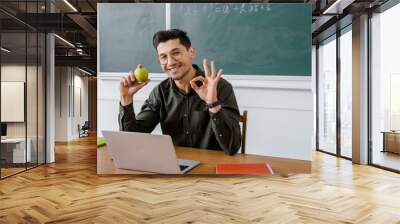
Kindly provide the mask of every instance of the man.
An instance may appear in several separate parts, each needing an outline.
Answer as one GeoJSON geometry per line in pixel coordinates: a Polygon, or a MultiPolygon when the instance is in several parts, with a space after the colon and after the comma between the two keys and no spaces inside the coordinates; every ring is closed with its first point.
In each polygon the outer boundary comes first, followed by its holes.
{"type": "Polygon", "coordinates": [[[133,108],[134,94],[147,84],[149,80],[140,84],[135,81],[133,76],[129,75],[120,80],[120,102],[119,125],[121,131],[130,131],[151,133],[158,123],[160,123],[163,134],[171,135],[174,145],[219,150],[223,150],[226,154],[233,155],[237,152],[241,144],[241,138],[239,122],[240,116],[239,110],[231,84],[222,78],[222,68],[217,73],[213,61],[210,70],[204,58],[203,63],[204,72],[196,65],[192,64],[197,52],[192,46],[186,32],[176,29],[172,29],[164,31],[159,31],[153,37],[153,45],[157,52],[160,64],[163,71],[168,74],[169,78],[163,81],[153,89],[149,97],[143,105],[139,114],[135,116],[133,108]]]}

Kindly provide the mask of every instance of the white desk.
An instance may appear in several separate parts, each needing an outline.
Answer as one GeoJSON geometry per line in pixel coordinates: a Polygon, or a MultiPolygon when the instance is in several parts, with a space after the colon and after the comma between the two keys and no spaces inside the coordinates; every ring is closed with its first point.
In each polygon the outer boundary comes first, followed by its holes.
{"type": "Polygon", "coordinates": [[[12,150],[12,163],[20,163],[31,162],[31,146],[32,142],[30,138],[27,138],[27,142],[26,153],[25,151],[25,138],[7,138],[5,139],[1,139],[2,151],[2,153],[8,151],[12,150]]]}

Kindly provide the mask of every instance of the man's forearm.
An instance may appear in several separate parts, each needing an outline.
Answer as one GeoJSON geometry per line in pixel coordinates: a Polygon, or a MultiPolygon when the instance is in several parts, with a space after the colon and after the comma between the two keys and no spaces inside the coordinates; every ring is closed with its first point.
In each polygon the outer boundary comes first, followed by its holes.
{"type": "Polygon", "coordinates": [[[133,104],[133,96],[121,96],[120,98],[120,102],[122,106],[126,106],[132,104],[133,104]]]}
{"type": "Polygon", "coordinates": [[[157,112],[149,110],[149,106],[145,104],[142,108],[142,111],[137,115],[135,115],[133,104],[130,104],[126,106],[122,106],[120,103],[119,123],[120,127],[120,131],[127,131],[138,132],[149,133],[153,131],[155,127],[159,122],[159,117],[157,112]]]}

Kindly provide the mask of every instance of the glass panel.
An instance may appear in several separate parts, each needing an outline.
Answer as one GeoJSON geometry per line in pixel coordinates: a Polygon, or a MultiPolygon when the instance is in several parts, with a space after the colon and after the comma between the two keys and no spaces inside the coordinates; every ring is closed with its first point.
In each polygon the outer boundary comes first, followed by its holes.
{"type": "Polygon", "coordinates": [[[38,69],[37,65],[38,61],[37,53],[38,37],[36,32],[28,32],[27,35],[28,50],[27,61],[27,92],[26,96],[27,106],[27,141],[28,145],[27,150],[30,151],[28,160],[28,168],[32,167],[37,165],[37,152],[38,148],[37,137],[38,127],[37,120],[37,103],[38,105],[37,98],[38,98],[37,93],[38,90],[37,85],[37,77],[38,69]]]}
{"type": "Polygon", "coordinates": [[[371,20],[372,24],[372,100],[372,113],[372,163],[393,169],[400,170],[400,107],[400,64],[398,58],[398,52],[400,52],[400,32],[392,27],[397,27],[400,20],[400,3],[392,8],[380,14],[376,14],[371,20]]]}
{"type": "Polygon", "coordinates": [[[45,13],[45,0],[40,1],[1,1],[0,6],[10,12],[16,17],[22,19],[19,21],[0,12],[0,19],[6,21],[1,23],[1,59],[0,63],[1,67],[1,101],[2,141],[0,147],[0,177],[3,178],[10,175],[45,162],[45,70],[44,68],[46,56],[45,51],[45,36],[32,29],[21,21],[27,19],[33,24],[37,23],[37,17],[29,14],[36,13],[45,13]]]}
{"type": "Polygon", "coordinates": [[[342,35],[341,34],[340,41],[340,66],[341,70],[340,75],[341,75],[340,82],[340,108],[341,112],[340,116],[341,122],[341,155],[351,158],[352,156],[352,34],[351,29],[342,35]]]}
{"type": "Polygon", "coordinates": [[[1,118],[2,124],[6,124],[7,128],[7,132],[1,141],[1,170],[2,178],[24,170],[25,170],[26,160],[30,158],[29,152],[26,151],[26,133],[25,110],[26,68],[26,32],[4,33],[1,34],[1,47],[8,50],[1,50],[1,118]]]}
{"type": "Polygon", "coordinates": [[[45,86],[46,88],[45,81],[45,62],[46,58],[45,49],[45,35],[39,32],[38,39],[38,163],[41,164],[45,163],[45,86]]]}
{"type": "Polygon", "coordinates": [[[318,98],[319,112],[319,140],[318,138],[319,145],[319,149],[322,150],[333,153],[336,153],[336,38],[337,37],[333,36],[325,43],[319,46],[318,51],[318,88],[319,94],[318,98]]]}
{"type": "Polygon", "coordinates": [[[398,74],[391,74],[390,81],[390,130],[396,131],[400,130],[400,73],[398,74]]]}
{"type": "MultiPolygon", "coordinates": [[[[28,29],[27,32],[27,92],[26,96],[27,106],[27,141],[28,145],[27,150],[30,151],[30,157],[28,160],[27,167],[29,168],[37,166],[38,154],[38,141],[37,143],[38,121],[37,117],[38,115],[38,110],[37,106],[38,102],[38,88],[37,83],[38,66],[37,68],[38,60],[38,36],[36,30],[32,30],[28,29]]],[[[27,7],[26,11],[28,14],[28,19],[31,23],[36,24],[38,17],[31,15],[38,12],[38,1],[27,1],[27,7]]]]}

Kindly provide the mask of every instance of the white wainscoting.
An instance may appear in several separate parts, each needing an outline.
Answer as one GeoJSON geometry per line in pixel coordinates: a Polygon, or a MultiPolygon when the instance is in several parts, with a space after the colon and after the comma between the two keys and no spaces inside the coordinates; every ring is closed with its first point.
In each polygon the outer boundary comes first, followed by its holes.
{"type": "MultiPolygon", "coordinates": [[[[287,158],[306,160],[311,160],[312,143],[314,124],[313,120],[314,108],[313,102],[312,81],[311,77],[258,76],[224,75],[224,78],[230,82],[233,86],[240,111],[248,110],[248,122],[246,152],[250,154],[264,155],[287,158]]],[[[98,119],[98,135],[101,135],[101,130],[118,130],[119,94],[119,80],[123,73],[100,73],[98,77],[98,107],[97,111],[98,119]]],[[[134,99],[134,103],[135,113],[139,112],[141,106],[153,88],[161,81],[168,77],[164,74],[150,74],[151,82],[138,93],[134,99]]],[[[155,130],[156,133],[161,133],[159,126],[155,130]]]]}

